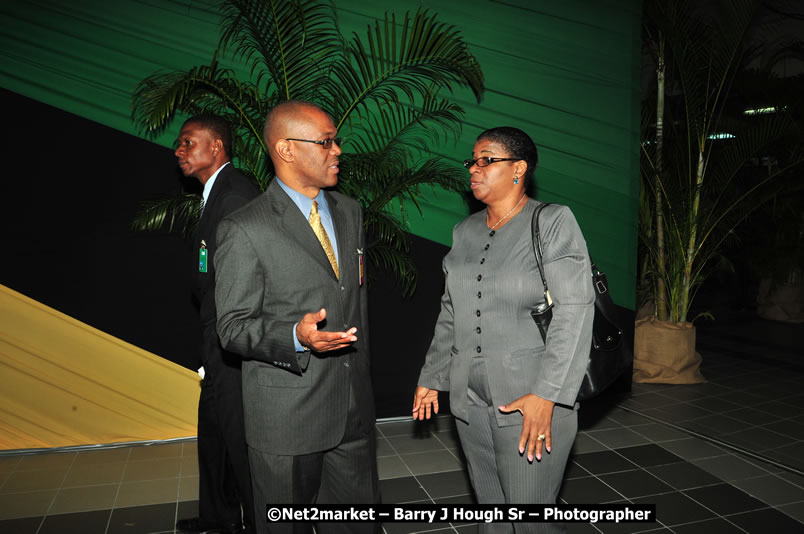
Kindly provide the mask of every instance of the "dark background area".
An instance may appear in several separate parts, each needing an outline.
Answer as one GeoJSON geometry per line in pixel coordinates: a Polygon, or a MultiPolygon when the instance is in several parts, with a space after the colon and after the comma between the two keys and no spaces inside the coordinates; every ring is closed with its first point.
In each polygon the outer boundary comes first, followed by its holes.
{"type": "MultiPolygon", "coordinates": [[[[8,118],[8,173],[0,185],[0,225],[7,238],[0,251],[0,283],[89,325],[193,370],[198,367],[197,345],[199,337],[198,317],[191,296],[195,260],[190,242],[176,233],[130,231],[129,224],[141,201],[182,191],[201,191],[198,182],[182,177],[171,150],[5,90],[1,92],[8,118]]],[[[417,289],[413,297],[403,298],[390,273],[372,270],[369,296],[373,378],[378,417],[409,416],[413,390],[433,332],[443,290],[442,260],[449,248],[411,234],[411,255],[419,272],[417,289]]],[[[623,324],[630,327],[625,339],[632,340],[633,312],[623,309],[623,324]]],[[[448,410],[447,395],[442,395],[442,406],[448,410]]]]}

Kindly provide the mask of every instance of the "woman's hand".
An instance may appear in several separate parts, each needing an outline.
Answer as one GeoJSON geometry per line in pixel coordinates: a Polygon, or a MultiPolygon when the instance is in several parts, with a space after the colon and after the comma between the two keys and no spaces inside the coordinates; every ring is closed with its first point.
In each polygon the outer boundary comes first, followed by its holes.
{"type": "Polygon", "coordinates": [[[438,391],[433,389],[427,388],[422,386],[418,386],[414,395],[413,409],[412,410],[414,420],[422,420],[431,418],[431,412],[437,414],[439,410],[438,397],[438,391]]]}
{"type": "Polygon", "coordinates": [[[523,455],[527,444],[527,458],[532,463],[535,450],[537,460],[541,460],[541,455],[543,444],[547,453],[551,452],[551,425],[554,403],[533,394],[528,394],[506,405],[498,407],[500,411],[507,413],[518,411],[523,415],[523,425],[519,443],[519,453],[523,455]]]}

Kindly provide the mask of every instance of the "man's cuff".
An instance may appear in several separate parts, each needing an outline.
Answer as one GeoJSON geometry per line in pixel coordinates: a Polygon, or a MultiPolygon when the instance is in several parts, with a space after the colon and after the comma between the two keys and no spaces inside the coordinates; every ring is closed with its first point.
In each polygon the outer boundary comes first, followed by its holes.
{"type": "Polygon", "coordinates": [[[299,323],[297,323],[299,322],[295,323],[292,330],[293,334],[293,339],[296,352],[305,352],[309,350],[310,349],[301,345],[297,337],[296,332],[296,327],[297,327],[299,323]]]}

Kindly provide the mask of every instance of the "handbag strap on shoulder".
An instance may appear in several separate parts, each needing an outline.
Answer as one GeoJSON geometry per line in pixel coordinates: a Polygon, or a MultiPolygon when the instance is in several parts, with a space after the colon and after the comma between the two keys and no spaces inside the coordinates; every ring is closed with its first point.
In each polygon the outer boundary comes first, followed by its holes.
{"type": "Polygon", "coordinates": [[[543,203],[535,209],[532,218],[531,227],[532,225],[532,236],[534,253],[536,258],[537,265],[543,285],[545,298],[546,302],[550,305],[552,304],[552,300],[549,294],[549,288],[544,274],[543,261],[543,257],[539,224],[539,217],[542,210],[551,203],[543,203]]]}

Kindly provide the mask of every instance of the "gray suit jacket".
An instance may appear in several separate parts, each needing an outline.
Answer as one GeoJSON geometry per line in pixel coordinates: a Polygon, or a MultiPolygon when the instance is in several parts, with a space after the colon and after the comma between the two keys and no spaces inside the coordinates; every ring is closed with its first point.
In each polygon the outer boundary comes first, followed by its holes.
{"type": "MultiPolygon", "coordinates": [[[[566,206],[550,205],[543,210],[540,218],[545,274],[554,304],[553,317],[545,345],[530,314],[535,305],[543,300],[543,288],[532,248],[531,221],[533,212],[540,202],[530,199],[523,210],[496,232],[490,232],[485,223],[485,210],[472,215],[457,225],[453,233],[453,245],[443,262],[446,283],[440,312],[432,342],[419,378],[419,385],[442,391],[450,390],[450,407],[455,416],[465,420],[467,416],[467,389],[472,359],[479,356],[485,359],[491,397],[496,406],[505,405],[530,392],[557,403],[557,416],[572,410],[584,374],[590,351],[594,305],[594,292],[586,244],[574,216],[566,206]]],[[[521,424],[521,414],[507,414],[497,411],[497,421],[501,426],[521,424]]]]}
{"type": "Polygon", "coordinates": [[[326,192],[338,244],[340,281],[335,275],[321,246],[307,220],[277,182],[273,182],[263,195],[223,220],[219,225],[215,262],[216,282],[217,327],[223,348],[243,356],[243,391],[246,438],[249,445],[270,454],[297,455],[326,450],[338,444],[344,433],[350,396],[355,395],[363,427],[368,432],[374,428],[375,418],[369,367],[369,347],[366,284],[361,286],[359,276],[359,252],[365,248],[361,209],[357,202],[336,192],[326,192]],[[293,326],[305,314],[318,311],[323,306],[327,311],[326,323],[318,327],[328,331],[344,331],[353,326],[357,327],[358,341],[347,349],[323,354],[295,352],[293,326]]]}

